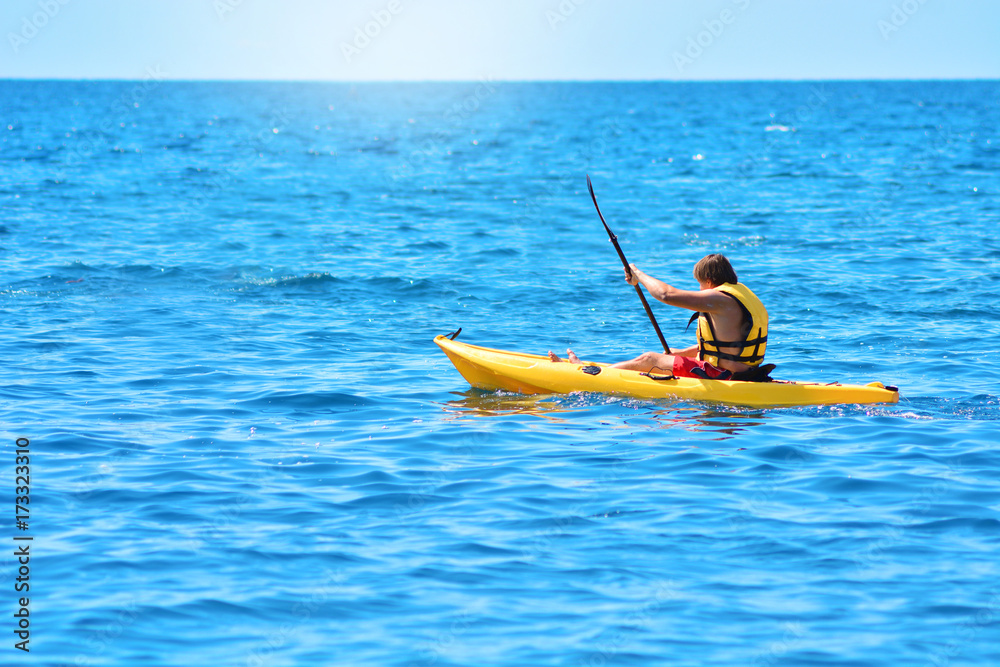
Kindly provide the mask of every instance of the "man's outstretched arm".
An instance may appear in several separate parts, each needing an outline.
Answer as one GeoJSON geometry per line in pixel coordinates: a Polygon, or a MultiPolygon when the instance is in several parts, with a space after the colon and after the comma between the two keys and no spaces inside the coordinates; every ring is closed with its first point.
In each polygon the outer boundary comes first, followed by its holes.
{"type": "Polygon", "coordinates": [[[729,303],[729,297],[715,290],[709,290],[691,291],[678,289],[645,273],[637,268],[634,264],[630,264],[633,279],[628,281],[632,285],[640,283],[645,287],[651,296],[669,305],[702,312],[717,313],[726,307],[729,303]]]}

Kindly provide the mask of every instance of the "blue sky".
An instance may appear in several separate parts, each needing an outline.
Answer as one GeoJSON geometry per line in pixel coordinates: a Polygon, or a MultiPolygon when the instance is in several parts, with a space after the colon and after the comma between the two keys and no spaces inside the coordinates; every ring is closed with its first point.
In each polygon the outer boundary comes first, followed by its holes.
{"type": "Polygon", "coordinates": [[[441,80],[634,79],[700,80],[710,79],[1000,78],[1000,1],[991,0],[609,0],[2,0],[0,7],[0,78],[143,78],[150,68],[171,79],[441,80]]]}

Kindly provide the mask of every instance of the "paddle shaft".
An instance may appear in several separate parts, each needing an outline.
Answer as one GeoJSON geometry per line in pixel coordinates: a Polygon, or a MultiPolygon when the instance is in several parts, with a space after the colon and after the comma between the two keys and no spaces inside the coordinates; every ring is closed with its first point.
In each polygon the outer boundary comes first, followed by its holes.
{"type": "MultiPolygon", "coordinates": [[[[617,236],[612,231],[606,222],[599,208],[589,175],[587,175],[587,183],[593,202],[606,231],[618,254],[629,277],[633,275],[628,262],[617,240],[617,236]]],[[[634,286],[637,293],[666,354],[671,354],[671,351],[660,329],[653,313],[639,285],[634,286]]]]}

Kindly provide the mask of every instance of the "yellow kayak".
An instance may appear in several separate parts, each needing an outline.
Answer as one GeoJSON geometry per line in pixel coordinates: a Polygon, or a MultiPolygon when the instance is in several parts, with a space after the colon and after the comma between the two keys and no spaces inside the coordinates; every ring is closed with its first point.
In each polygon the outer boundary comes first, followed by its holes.
{"type": "Polygon", "coordinates": [[[650,399],[669,398],[719,402],[753,407],[893,403],[898,402],[898,389],[875,382],[865,385],[824,384],[781,381],[765,382],[748,382],[687,378],[660,379],[635,371],[616,369],[604,363],[584,362],[577,364],[566,362],[553,362],[546,356],[505,351],[461,343],[440,334],[434,339],[466,380],[474,387],[489,390],[504,390],[524,394],[556,394],[576,392],[598,392],[650,399]]]}

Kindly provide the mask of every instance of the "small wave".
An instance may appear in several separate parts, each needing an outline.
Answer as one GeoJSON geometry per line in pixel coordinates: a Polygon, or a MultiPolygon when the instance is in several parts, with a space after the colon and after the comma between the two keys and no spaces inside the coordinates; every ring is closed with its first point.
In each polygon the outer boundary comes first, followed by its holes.
{"type": "Polygon", "coordinates": [[[326,272],[312,272],[300,276],[294,275],[288,275],[275,277],[271,276],[262,276],[252,271],[239,271],[238,281],[245,286],[278,288],[301,287],[323,287],[344,282],[343,280],[326,272]]]}
{"type": "Polygon", "coordinates": [[[389,509],[399,512],[416,512],[429,505],[437,505],[456,501],[450,498],[417,492],[412,493],[400,492],[391,492],[365,496],[348,502],[344,506],[354,509],[389,509]]]}
{"type": "Polygon", "coordinates": [[[302,276],[284,277],[278,279],[272,284],[277,287],[296,286],[326,285],[325,284],[342,282],[342,280],[326,272],[312,272],[302,276]]]}
{"type": "Polygon", "coordinates": [[[450,248],[450,244],[444,241],[432,240],[428,240],[413,244],[410,248],[417,251],[422,250],[446,250],[450,248]]]}
{"type": "Polygon", "coordinates": [[[988,394],[981,394],[963,398],[948,398],[919,396],[909,397],[903,394],[898,405],[874,407],[867,410],[870,415],[902,417],[907,419],[936,420],[957,419],[975,421],[1000,421],[1000,397],[988,394]]]}
{"type": "Polygon", "coordinates": [[[504,247],[506,248],[496,248],[483,250],[476,252],[477,256],[486,257],[515,257],[521,255],[522,251],[516,248],[504,247]]]}
{"type": "Polygon", "coordinates": [[[996,535],[1000,526],[1000,521],[993,518],[978,518],[962,517],[936,520],[909,526],[910,530],[928,531],[937,533],[960,532],[978,533],[992,537],[996,535]]]}
{"type": "Polygon", "coordinates": [[[337,392],[309,392],[305,393],[289,392],[271,392],[256,398],[236,402],[236,405],[249,408],[298,408],[315,409],[337,407],[355,407],[372,405],[376,402],[364,397],[352,394],[337,392]]]}

